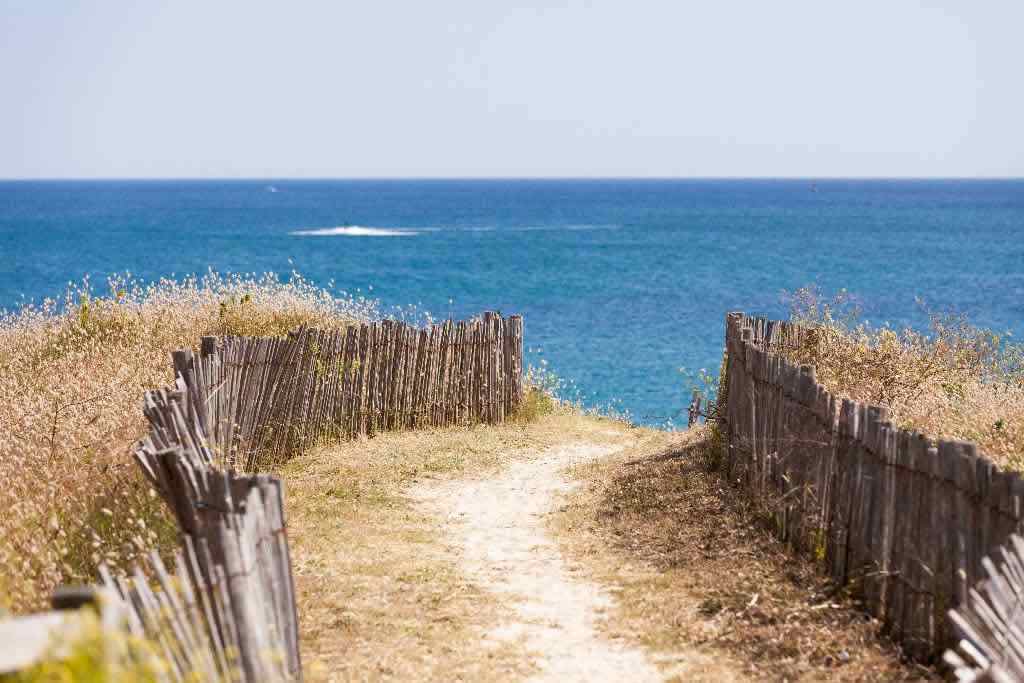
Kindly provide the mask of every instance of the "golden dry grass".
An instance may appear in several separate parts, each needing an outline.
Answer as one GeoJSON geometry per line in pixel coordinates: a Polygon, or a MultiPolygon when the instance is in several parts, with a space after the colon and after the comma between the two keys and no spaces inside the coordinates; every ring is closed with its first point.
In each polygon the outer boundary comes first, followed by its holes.
{"type": "Polygon", "coordinates": [[[194,347],[203,334],[281,334],[301,323],[330,327],[342,326],[374,312],[366,301],[334,297],[296,277],[286,284],[271,276],[222,277],[212,273],[203,279],[165,280],[146,287],[118,277],[109,281],[110,294],[97,298],[86,287],[71,291],[63,305],[52,302],[0,316],[0,508],[6,512],[0,520],[0,607],[20,611],[42,607],[57,583],[88,581],[99,561],[124,569],[146,548],[176,543],[176,532],[128,454],[130,446],[145,430],[141,406],[143,391],[171,383],[170,353],[174,348],[194,347]]]}
{"type": "Polygon", "coordinates": [[[666,673],[677,672],[676,680],[724,680],[733,679],[802,681],[929,680],[933,673],[901,662],[897,649],[878,636],[878,626],[832,590],[810,563],[791,557],[744,502],[746,496],[703,467],[704,431],[675,434],[648,431],[636,446],[594,463],[574,468],[572,474],[585,484],[567,496],[563,509],[549,521],[567,555],[583,563],[598,582],[617,587],[618,606],[604,625],[610,637],[628,638],[658,654],[666,673]],[[714,668],[732,662],[728,671],[714,668]]]}
{"type": "Polygon", "coordinates": [[[438,520],[421,511],[407,493],[410,487],[441,479],[492,476],[510,461],[570,441],[605,441],[621,437],[621,428],[607,419],[579,416],[563,410],[497,426],[480,426],[394,433],[320,449],[296,457],[282,468],[287,483],[287,509],[298,596],[304,663],[311,680],[516,680],[533,672],[529,656],[516,641],[498,647],[481,640],[481,636],[504,621],[506,608],[460,573],[454,551],[448,548],[438,520]]]}
{"type": "Polygon", "coordinates": [[[976,443],[983,453],[1005,468],[1024,470],[1024,349],[996,333],[974,327],[958,316],[931,314],[931,329],[927,334],[908,329],[871,328],[859,322],[857,309],[849,307],[845,294],[826,302],[815,288],[805,288],[794,295],[793,320],[815,328],[802,347],[788,353],[793,361],[815,365],[818,381],[839,396],[886,406],[895,424],[935,438],[967,440],[976,443]]]}

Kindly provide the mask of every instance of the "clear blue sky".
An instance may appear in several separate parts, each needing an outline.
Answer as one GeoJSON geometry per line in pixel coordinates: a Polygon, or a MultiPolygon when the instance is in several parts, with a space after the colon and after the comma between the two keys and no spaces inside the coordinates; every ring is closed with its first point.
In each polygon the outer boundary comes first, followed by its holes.
{"type": "Polygon", "coordinates": [[[97,1],[0,0],[0,178],[49,177],[692,176],[1024,176],[1024,1],[925,2],[896,0],[827,1],[633,0],[533,3],[480,0],[285,2],[97,1]]]}

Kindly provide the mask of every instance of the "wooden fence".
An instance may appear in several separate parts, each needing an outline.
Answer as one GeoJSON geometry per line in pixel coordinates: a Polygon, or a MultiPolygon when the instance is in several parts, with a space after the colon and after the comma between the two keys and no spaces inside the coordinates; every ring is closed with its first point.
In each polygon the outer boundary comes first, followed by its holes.
{"type": "MultiPolygon", "coordinates": [[[[154,600],[140,576],[132,588],[113,583],[135,608],[136,630],[174,642],[197,643],[203,633],[202,648],[164,647],[177,672],[227,672],[246,681],[301,680],[295,595],[286,535],[281,480],[269,475],[239,476],[235,470],[253,471],[273,464],[314,443],[399,428],[500,421],[517,408],[522,390],[522,318],[485,313],[481,319],[457,323],[449,321],[425,330],[389,321],[327,332],[303,328],[285,338],[203,338],[198,358],[188,349],[172,354],[177,378],[175,388],[147,392],[143,406],[151,431],[138,445],[134,454],[143,471],[171,508],[185,537],[185,550],[177,560],[182,599],[154,600]],[[153,607],[169,602],[173,639],[143,628],[157,618],[153,607]],[[187,629],[185,613],[191,613],[201,626],[187,629]]],[[[175,595],[161,567],[157,568],[164,596],[175,595]]]]}
{"type": "Polygon", "coordinates": [[[130,631],[159,643],[177,681],[197,675],[202,680],[284,681],[301,679],[295,594],[285,524],[283,484],[278,477],[267,475],[242,475],[219,467],[208,445],[208,413],[194,400],[190,380],[179,373],[175,387],[146,393],[145,408],[151,431],[135,448],[135,457],[149,480],[171,509],[183,536],[183,547],[175,557],[176,577],[173,581],[155,553],[150,560],[161,591],[152,591],[145,576],[137,571],[132,583],[103,574],[104,583],[116,589],[128,603],[130,631]]]}
{"type": "Polygon", "coordinates": [[[731,477],[739,478],[757,500],[771,512],[779,538],[820,560],[836,583],[849,587],[911,655],[924,660],[936,656],[954,640],[948,610],[965,604],[968,588],[983,579],[983,557],[996,554],[1020,525],[1024,481],[1017,473],[1001,471],[968,442],[932,441],[922,435],[896,428],[888,421],[885,408],[837,398],[816,381],[813,367],[792,364],[779,352],[801,343],[808,330],[800,326],[730,313],[726,321],[727,378],[719,406],[729,446],[722,465],[731,477]]]}
{"type": "MultiPolygon", "coordinates": [[[[135,455],[149,478],[171,508],[182,531],[182,545],[173,555],[173,569],[169,571],[158,553],[150,552],[146,568],[137,567],[130,576],[112,574],[104,565],[99,570],[104,590],[96,593],[103,631],[101,662],[104,680],[128,680],[127,668],[142,665],[158,682],[185,683],[196,681],[276,682],[301,681],[295,596],[287,538],[285,533],[282,483],[277,477],[262,475],[243,476],[211,466],[203,452],[205,439],[201,421],[187,403],[187,386],[179,376],[176,389],[148,393],[151,434],[138,445],[135,455]],[[134,644],[123,633],[140,638],[134,644]]],[[[0,675],[29,667],[42,659],[65,656],[83,632],[78,614],[58,611],[0,623],[0,675]]]]}
{"type": "Polygon", "coordinates": [[[1014,533],[1010,542],[1000,548],[997,557],[998,565],[988,557],[982,561],[988,578],[969,592],[967,602],[949,614],[960,640],[958,646],[963,656],[952,650],[946,652],[944,658],[951,667],[959,681],[975,683],[1011,683],[1024,680],[1024,539],[1014,533]]]}
{"type": "MultiPolygon", "coordinates": [[[[183,547],[174,554],[174,570],[169,572],[157,552],[150,553],[148,573],[137,568],[132,576],[114,576],[101,566],[102,583],[124,601],[127,631],[154,644],[163,670],[161,678],[168,681],[301,681],[296,612],[289,554],[284,531],[280,480],[267,476],[237,477],[210,470],[203,478],[213,485],[195,499],[195,518],[202,519],[203,529],[183,535],[183,547]]],[[[175,470],[178,453],[164,452],[164,463],[175,470]]]]}
{"type": "Polygon", "coordinates": [[[313,443],[373,434],[379,431],[427,426],[444,426],[478,422],[499,423],[514,411],[522,395],[522,317],[505,318],[489,312],[478,319],[461,322],[449,321],[423,329],[391,321],[353,326],[341,331],[300,330],[286,338],[204,337],[198,359],[188,350],[174,353],[175,370],[186,380],[188,398],[209,428],[208,438],[213,460],[246,472],[264,469],[313,443]]]}

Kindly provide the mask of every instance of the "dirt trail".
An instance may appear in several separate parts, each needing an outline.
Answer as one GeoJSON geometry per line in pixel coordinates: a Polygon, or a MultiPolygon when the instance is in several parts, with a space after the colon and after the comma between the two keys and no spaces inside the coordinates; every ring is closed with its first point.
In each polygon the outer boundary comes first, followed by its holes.
{"type": "Polygon", "coordinates": [[[508,681],[514,680],[617,681],[675,680],[689,683],[760,680],[925,680],[931,673],[904,665],[861,614],[838,604],[819,609],[831,589],[811,564],[794,557],[772,538],[727,484],[701,466],[701,434],[680,435],[631,428],[594,418],[558,413],[524,424],[399,432],[311,451],[287,463],[290,535],[301,619],[303,656],[308,681],[417,680],[508,681]]]}
{"type": "Polygon", "coordinates": [[[529,651],[539,672],[533,680],[584,681],[610,680],[661,681],[663,676],[642,650],[602,638],[596,628],[603,612],[613,607],[613,600],[603,587],[574,575],[580,569],[566,562],[545,529],[545,517],[557,503],[558,495],[574,486],[562,472],[572,464],[592,460],[619,450],[612,446],[578,443],[548,449],[529,459],[513,463],[495,478],[479,480],[459,480],[417,487],[412,494],[426,510],[443,519],[446,534],[468,577],[512,607],[515,618],[485,636],[495,644],[519,638],[529,651]]]}

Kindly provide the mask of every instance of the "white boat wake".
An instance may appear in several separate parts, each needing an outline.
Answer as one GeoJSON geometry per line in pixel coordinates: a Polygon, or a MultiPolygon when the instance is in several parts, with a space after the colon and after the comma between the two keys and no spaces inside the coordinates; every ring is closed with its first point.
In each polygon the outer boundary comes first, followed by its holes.
{"type": "Polygon", "coordinates": [[[414,236],[420,234],[419,230],[396,228],[379,228],[359,226],[341,226],[337,227],[292,231],[290,235],[307,236],[342,236],[365,237],[387,237],[414,236]]]}

